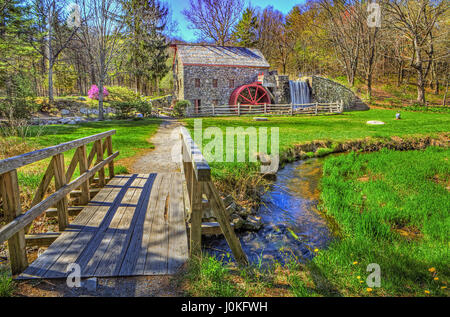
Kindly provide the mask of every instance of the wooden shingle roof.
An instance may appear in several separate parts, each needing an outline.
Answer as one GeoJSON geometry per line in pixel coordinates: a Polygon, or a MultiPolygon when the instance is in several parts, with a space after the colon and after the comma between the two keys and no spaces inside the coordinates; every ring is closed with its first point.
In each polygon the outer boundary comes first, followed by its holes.
{"type": "Polygon", "coordinates": [[[260,50],[252,48],[208,45],[181,45],[176,45],[178,53],[182,63],[185,65],[200,65],[248,67],[269,68],[270,66],[264,57],[260,50]]]}

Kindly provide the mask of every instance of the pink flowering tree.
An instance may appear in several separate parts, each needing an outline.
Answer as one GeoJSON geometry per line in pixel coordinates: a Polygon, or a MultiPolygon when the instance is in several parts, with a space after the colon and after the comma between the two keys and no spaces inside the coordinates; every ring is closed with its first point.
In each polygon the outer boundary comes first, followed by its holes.
{"type": "MultiPolygon", "coordinates": [[[[88,92],[88,96],[91,100],[92,99],[98,100],[99,96],[99,90],[97,86],[93,84],[88,92]]],[[[109,94],[109,93],[106,87],[103,87],[103,94],[104,98],[108,96],[109,94]]]]}

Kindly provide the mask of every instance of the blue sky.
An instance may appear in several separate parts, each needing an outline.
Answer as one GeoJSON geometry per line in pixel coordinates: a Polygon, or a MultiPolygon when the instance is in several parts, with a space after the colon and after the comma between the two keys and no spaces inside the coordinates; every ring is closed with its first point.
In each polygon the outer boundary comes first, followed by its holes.
{"type": "MultiPolygon", "coordinates": [[[[172,13],[172,19],[178,23],[178,32],[176,36],[181,38],[186,41],[190,42],[197,40],[194,34],[194,30],[188,28],[189,23],[181,12],[184,9],[189,7],[189,0],[167,0],[170,6],[172,13]]],[[[264,8],[267,6],[272,5],[276,9],[286,14],[296,5],[305,2],[304,0],[244,0],[247,7],[249,3],[254,7],[259,7],[264,8]]]]}

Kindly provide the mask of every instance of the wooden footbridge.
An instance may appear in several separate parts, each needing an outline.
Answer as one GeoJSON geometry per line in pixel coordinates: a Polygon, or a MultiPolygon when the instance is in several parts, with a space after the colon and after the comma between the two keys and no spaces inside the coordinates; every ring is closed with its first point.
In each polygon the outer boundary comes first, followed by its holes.
{"type": "Polygon", "coordinates": [[[112,137],[116,130],[106,132],[0,161],[0,198],[7,223],[0,230],[0,244],[7,239],[12,273],[19,279],[42,278],[65,278],[79,265],[81,277],[108,277],[173,274],[185,263],[189,256],[201,256],[202,216],[206,205],[212,209],[237,261],[246,265],[247,259],[226,215],[225,208],[211,180],[210,168],[185,128],[180,128],[182,172],[121,175],[114,175],[114,160],[120,153],[113,151],[112,137]],[[46,159],[50,161],[28,211],[22,212],[17,168],[46,159]],[[33,221],[45,214],[49,217],[57,217],[59,232],[55,233],[28,234],[33,221]],[[50,246],[34,262],[28,263],[27,250],[28,246],[50,246]],[[64,151],[76,150],[67,170],[64,161],[64,151]],[[53,179],[56,188],[53,192],[49,189],[53,179]],[[93,142],[88,155],[86,149],[93,142]]]}

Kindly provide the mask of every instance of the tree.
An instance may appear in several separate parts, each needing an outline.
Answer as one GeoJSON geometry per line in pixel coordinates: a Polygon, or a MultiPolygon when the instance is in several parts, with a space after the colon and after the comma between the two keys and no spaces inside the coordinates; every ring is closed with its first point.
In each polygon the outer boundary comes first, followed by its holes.
{"type": "Polygon", "coordinates": [[[95,1],[85,0],[76,0],[80,7],[80,12],[83,23],[80,29],[81,31],[80,38],[83,42],[91,58],[92,66],[96,76],[97,85],[99,90],[99,119],[104,120],[103,109],[103,105],[104,97],[103,90],[110,71],[114,64],[114,60],[125,53],[125,47],[126,43],[123,34],[125,23],[121,2],[118,0],[99,0],[95,1]]]}
{"type": "Polygon", "coordinates": [[[190,28],[197,30],[197,34],[202,41],[212,41],[217,44],[223,46],[232,41],[232,30],[240,18],[243,8],[243,0],[190,0],[190,8],[182,11],[182,13],[191,24],[190,28]]]}
{"type": "Polygon", "coordinates": [[[433,0],[385,0],[383,3],[387,14],[388,24],[393,32],[396,32],[408,39],[411,53],[409,59],[411,67],[416,71],[417,77],[417,101],[423,104],[426,104],[425,91],[425,81],[431,68],[434,59],[436,59],[434,48],[435,37],[433,31],[436,26],[440,21],[440,19],[448,9],[448,2],[445,0],[431,1],[433,0]]]}
{"type": "Polygon", "coordinates": [[[32,0],[32,12],[34,19],[33,31],[30,34],[30,42],[36,50],[44,59],[48,61],[48,96],[51,103],[54,101],[53,85],[53,68],[59,56],[67,47],[77,32],[79,27],[69,28],[66,23],[69,15],[68,10],[68,4],[66,0],[32,0]]]}
{"type": "Polygon", "coordinates": [[[166,65],[168,44],[163,33],[167,25],[169,11],[166,5],[156,0],[128,0],[123,2],[126,14],[126,18],[128,50],[127,68],[134,77],[135,81],[135,89],[136,93],[142,93],[142,78],[154,81],[156,86],[156,90],[159,90],[159,80],[166,74],[169,69],[166,65]]]}
{"type": "Polygon", "coordinates": [[[258,40],[257,36],[258,24],[258,16],[257,16],[254,8],[248,7],[243,14],[241,19],[236,25],[233,32],[232,36],[234,42],[242,46],[247,47],[251,47],[255,45],[258,40]]]}
{"type": "Polygon", "coordinates": [[[17,82],[29,82],[25,79],[27,76],[27,67],[26,60],[34,57],[34,54],[26,42],[25,32],[29,29],[31,22],[28,18],[26,18],[29,7],[20,3],[18,0],[0,0],[0,88],[0,92],[2,89],[7,97],[12,97],[16,94],[17,82]]]}

